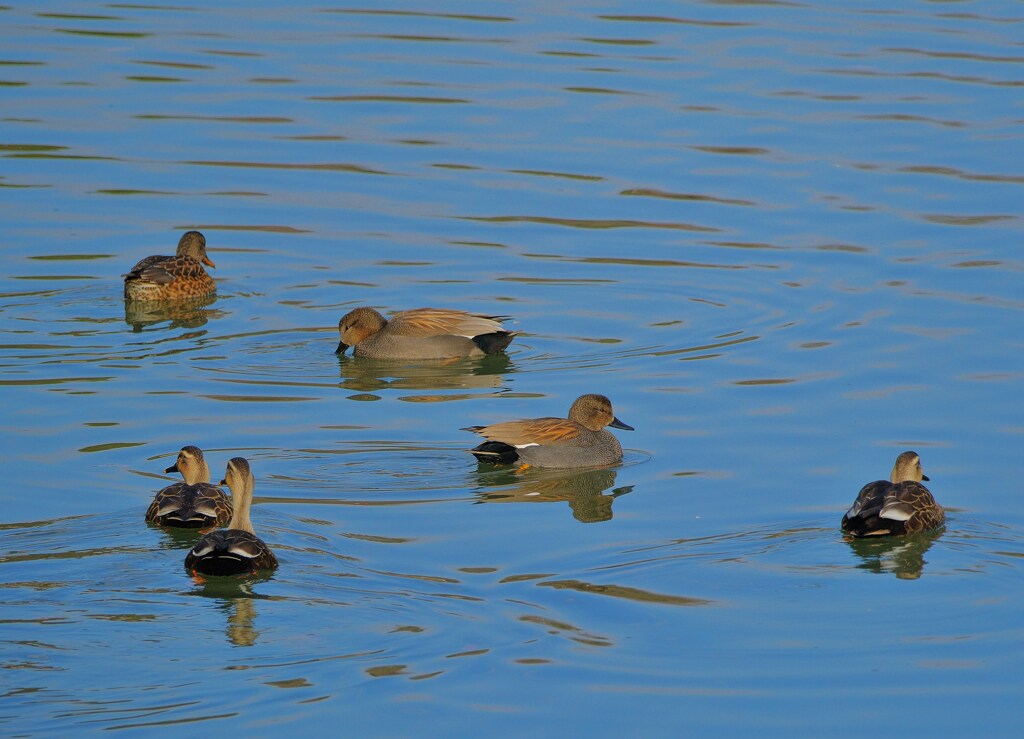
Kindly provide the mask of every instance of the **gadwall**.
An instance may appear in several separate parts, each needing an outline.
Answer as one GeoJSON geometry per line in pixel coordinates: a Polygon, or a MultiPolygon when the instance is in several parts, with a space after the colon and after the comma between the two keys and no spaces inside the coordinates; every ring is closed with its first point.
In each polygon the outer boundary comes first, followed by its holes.
{"type": "Polygon", "coordinates": [[[202,233],[193,230],[185,233],[179,241],[175,257],[156,255],[140,260],[124,277],[124,298],[135,301],[171,301],[205,297],[215,293],[217,285],[201,265],[216,267],[206,254],[206,240],[202,233]]]}
{"type": "Polygon", "coordinates": [[[618,463],[622,457],[622,448],[618,441],[605,427],[629,430],[634,428],[615,418],[609,398],[598,394],[585,394],[576,399],[569,410],[568,418],[549,417],[511,421],[484,426],[474,426],[462,429],[479,434],[489,440],[470,450],[479,460],[503,464],[519,461],[525,466],[568,468],[597,466],[618,463]]]}
{"type": "Polygon", "coordinates": [[[944,510],[935,500],[932,494],[921,482],[930,480],[923,472],[919,455],[912,451],[906,451],[898,455],[889,481],[881,480],[869,483],[862,488],[853,505],[844,516],[841,523],[842,530],[857,537],[912,534],[941,527],[945,520],[944,510]]]}
{"type": "Polygon", "coordinates": [[[218,530],[204,535],[185,558],[185,567],[191,572],[209,575],[228,575],[249,573],[278,567],[278,561],[268,545],[256,536],[250,518],[250,511],[255,483],[248,460],[236,456],[228,462],[225,478],[220,484],[227,484],[231,491],[234,511],[227,529],[218,530]]]}
{"type": "Polygon", "coordinates": [[[185,446],[180,450],[175,464],[165,469],[166,473],[180,472],[184,481],[170,485],[157,492],[146,513],[145,520],[164,526],[186,528],[204,528],[210,526],[223,525],[230,519],[232,511],[231,501],[223,490],[211,484],[209,468],[201,450],[194,446],[185,446]]]}
{"type": "Polygon", "coordinates": [[[335,352],[342,355],[351,345],[356,356],[383,359],[443,359],[481,356],[498,353],[507,347],[516,334],[502,329],[501,324],[503,317],[478,315],[459,310],[420,308],[396,313],[389,321],[373,308],[361,307],[348,312],[339,322],[340,341],[335,352]]]}

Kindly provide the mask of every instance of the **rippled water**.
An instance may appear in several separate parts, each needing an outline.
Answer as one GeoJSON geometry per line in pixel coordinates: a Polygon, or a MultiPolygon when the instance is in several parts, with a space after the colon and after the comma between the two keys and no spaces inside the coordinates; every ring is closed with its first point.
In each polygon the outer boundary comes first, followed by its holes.
{"type": "Polygon", "coordinates": [[[378,6],[66,4],[13,3],[0,8],[0,211],[0,374],[5,502],[0,531],[3,690],[0,727],[20,737],[138,728],[286,731],[336,726],[369,735],[855,733],[899,725],[901,733],[1015,732],[1024,665],[1018,646],[1024,505],[1020,501],[1022,413],[1021,170],[1024,12],[1018,3],[928,2],[819,7],[790,3],[400,3],[378,6]],[[230,456],[249,457],[257,477],[254,522],[282,565],[270,578],[194,583],[181,564],[195,534],[147,527],[142,514],[182,444],[203,447],[217,476],[230,456]],[[338,317],[363,303],[388,311],[433,304],[510,315],[519,334],[507,357],[429,365],[370,362],[333,355],[338,317]],[[464,426],[510,418],[560,414],[582,392],[605,392],[634,433],[616,432],[627,450],[623,466],[572,475],[477,468],[464,426]],[[862,483],[887,475],[897,452],[915,448],[949,517],[945,531],[904,541],[844,542],[837,523],[862,483]],[[170,251],[185,228],[202,229],[217,265],[218,298],[159,312],[124,307],[120,276],[142,256],[170,251]]]}

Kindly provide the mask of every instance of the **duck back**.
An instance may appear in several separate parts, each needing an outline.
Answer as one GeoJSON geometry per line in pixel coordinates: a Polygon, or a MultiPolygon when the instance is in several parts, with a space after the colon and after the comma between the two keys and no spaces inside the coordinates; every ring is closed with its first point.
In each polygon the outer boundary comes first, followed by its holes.
{"type": "Polygon", "coordinates": [[[232,575],[250,573],[265,569],[275,569],[278,565],[276,557],[267,545],[255,535],[238,529],[226,529],[212,532],[204,536],[189,553],[186,558],[185,565],[188,570],[208,575],[232,575]]]}
{"type": "Polygon", "coordinates": [[[936,502],[930,491],[921,483],[914,481],[891,482],[879,480],[865,485],[860,492],[854,504],[844,516],[841,523],[842,530],[857,537],[913,534],[942,526],[945,521],[944,510],[936,502]]]}
{"type": "Polygon", "coordinates": [[[231,501],[221,489],[209,483],[199,483],[191,485],[182,482],[171,485],[158,492],[147,510],[145,520],[164,526],[179,528],[203,528],[227,524],[232,514],[231,501]]]}

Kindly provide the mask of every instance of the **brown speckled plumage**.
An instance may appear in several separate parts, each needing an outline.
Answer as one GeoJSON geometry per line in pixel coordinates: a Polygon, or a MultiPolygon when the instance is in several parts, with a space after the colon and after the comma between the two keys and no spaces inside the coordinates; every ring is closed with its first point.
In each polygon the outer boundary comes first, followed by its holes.
{"type": "Polygon", "coordinates": [[[622,459],[622,448],[616,437],[606,430],[606,426],[627,430],[633,429],[615,418],[610,401],[605,395],[585,394],[576,399],[572,405],[567,418],[546,417],[503,422],[486,426],[475,426],[462,429],[482,435],[489,440],[470,450],[479,460],[497,463],[509,463],[518,461],[531,466],[568,468],[606,465],[618,462],[622,459]]]}
{"type": "Polygon", "coordinates": [[[444,359],[464,357],[478,357],[503,351],[516,334],[501,329],[501,317],[478,315],[456,310],[425,308],[415,309],[397,313],[388,320],[373,308],[361,307],[348,312],[339,322],[340,341],[335,352],[342,355],[351,345],[354,355],[380,359],[444,359]]]}
{"type": "Polygon", "coordinates": [[[205,270],[203,264],[216,267],[207,255],[205,238],[199,231],[188,231],[180,238],[175,256],[154,255],[139,261],[124,277],[124,298],[134,301],[169,301],[199,298],[211,295],[216,292],[216,284],[205,270]]]}
{"type": "Polygon", "coordinates": [[[145,520],[165,526],[183,528],[205,528],[211,526],[223,525],[229,521],[232,513],[231,501],[223,490],[210,483],[209,469],[201,450],[194,446],[186,446],[180,451],[175,464],[164,471],[168,473],[180,472],[185,480],[164,488],[156,494],[146,513],[145,520]]]}
{"type": "Polygon", "coordinates": [[[842,518],[841,527],[843,531],[858,537],[912,534],[941,527],[945,521],[945,511],[935,500],[932,494],[921,482],[929,479],[923,472],[918,453],[906,450],[897,458],[889,481],[881,480],[869,483],[862,488],[853,505],[842,518]]]}
{"type": "Polygon", "coordinates": [[[224,575],[247,574],[262,570],[273,569],[278,566],[278,560],[268,545],[255,535],[249,513],[254,491],[254,480],[248,460],[237,456],[228,462],[225,478],[221,484],[227,484],[231,490],[234,510],[228,528],[205,534],[186,556],[185,567],[191,572],[207,575],[224,575]]]}

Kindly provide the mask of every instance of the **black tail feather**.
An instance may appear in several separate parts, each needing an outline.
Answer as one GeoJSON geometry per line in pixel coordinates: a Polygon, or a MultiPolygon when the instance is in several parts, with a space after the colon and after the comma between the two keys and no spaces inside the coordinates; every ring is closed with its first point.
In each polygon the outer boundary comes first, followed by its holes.
{"type": "Polygon", "coordinates": [[[208,555],[196,559],[192,568],[201,574],[222,576],[247,573],[253,571],[252,561],[235,555],[220,551],[216,551],[208,555]]]}
{"type": "Polygon", "coordinates": [[[504,350],[511,343],[517,332],[498,331],[492,333],[477,335],[471,339],[485,354],[495,354],[504,350]]]}
{"type": "Polygon", "coordinates": [[[518,452],[513,446],[497,441],[487,441],[470,450],[476,457],[478,461],[485,462],[492,464],[510,464],[516,462],[519,458],[518,452]]]}
{"type": "Polygon", "coordinates": [[[876,511],[867,515],[859,515],[851,517],[844,516],[841,523],[842,530],[858,538],[891,535],[900,535],[906,532],[905,522],[879,518],[876,511]]]}

